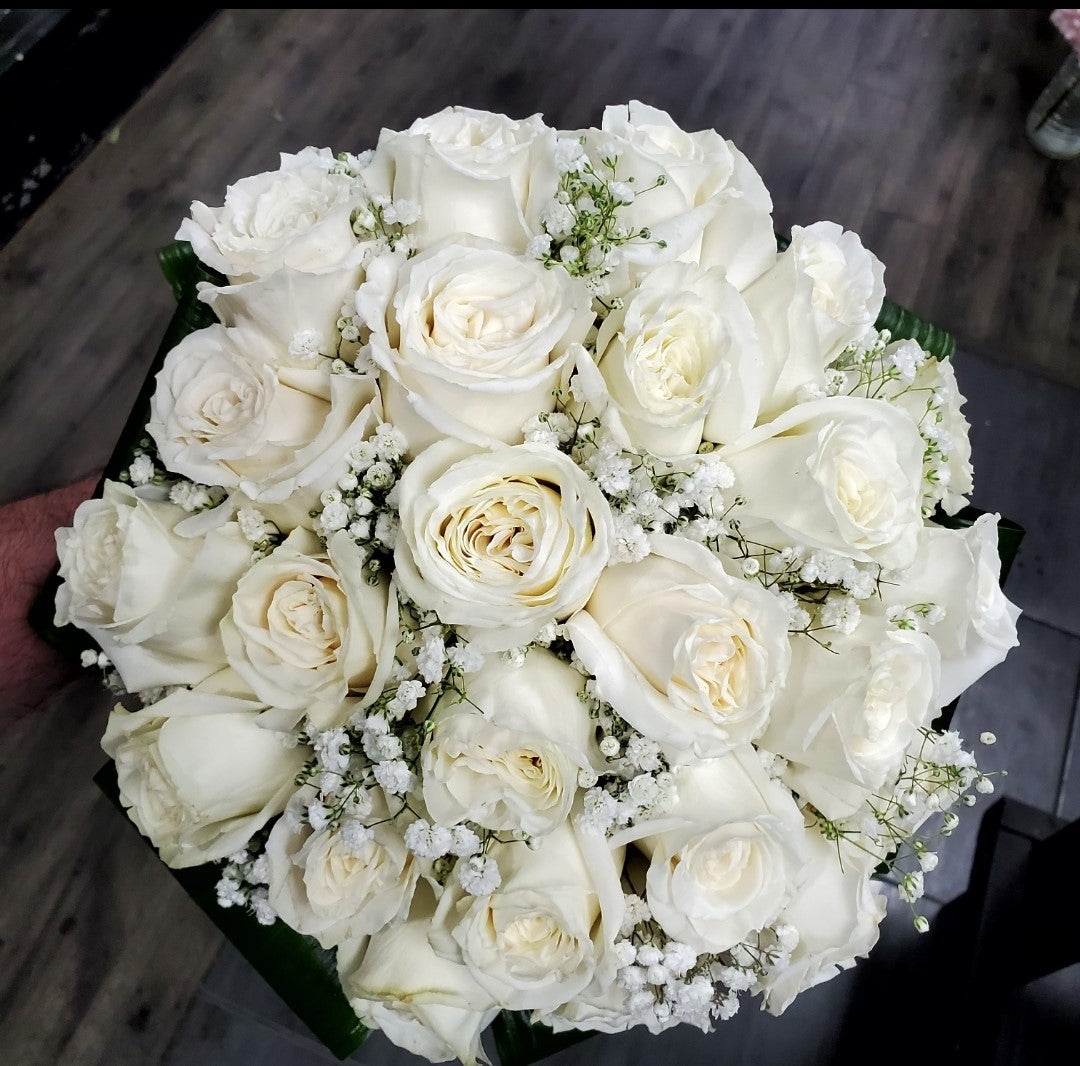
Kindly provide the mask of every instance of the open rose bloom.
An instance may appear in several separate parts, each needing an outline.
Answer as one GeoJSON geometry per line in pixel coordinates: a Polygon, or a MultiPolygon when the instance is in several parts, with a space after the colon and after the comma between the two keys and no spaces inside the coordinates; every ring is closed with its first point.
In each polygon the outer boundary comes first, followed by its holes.
{"type": "Polygon", "coordinates": [[[715,131],[684,132],[668,114],[636,102],[606,109],[600,128],[559,132],[543,122],[450,107],[356,155],[309,148],[229,187],[219,208],[196,203],[177,234],[203,265],[197,295],[204,322],[166,354],[155,379],[144,438],[117,458],[103,492],[57,534],[61,579],[55,623],[82,628],[101,649],[85,656],[124,691],[104,730],[123,807],[172,868],[217,864],[217,901],[237,916],[317,940],[335,959],[326,1005],[431,1061],[484,1061],[482,1034],[504,1009],[526,1013],[537,1032],[712,1027],[755,996],[774,1014],[872,949],[885,911],[884,862],[913,906],[934,863],[933,837],[967,791],[993,789],[958,735],[939,727],[942,709],[1015,647],[1017,611],[999,588],[998,517],[965,509],[972,482],[968,429],[952,364],[878,327],[885,269],[856,235],[829,221],[798,227],[778,252],[768,192],[747,158],[715,131]]]}

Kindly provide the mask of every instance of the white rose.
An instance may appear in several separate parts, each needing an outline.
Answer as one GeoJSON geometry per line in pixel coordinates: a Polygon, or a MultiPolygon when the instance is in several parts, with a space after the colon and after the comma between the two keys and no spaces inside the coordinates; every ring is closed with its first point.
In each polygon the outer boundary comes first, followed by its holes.
{"type": "Polygon", "coordinates": [[[984,513],[968,529],[947,529],[928,524],[920,532],[917,554],[910,568],[896,582],[882,585],[881,608],[902,610],[921,605],[935,605],[945,613],[941,621],[920,620],[920,624],[937,646],[941,655],[941,704],[948,704],[1006,657],[1008,650],[1018,645],[1016,623],[1021,611],[1008,600],[1001,588],[997,528],[1000,515],[984,513]]]}
{"type": "Polygon", "coordinates": [[[280,362],[278,349],[263,333],[245,325],[230,328],[214,325],[191,334],[169,353],[158,375],[147,428],[167,469],[196,481],[238,490],[255,502],[274,507],[273,519],[286,528],[310,521],[307,511],[318,506],[319,494],[337,480],[349,449],[372,433],[381,419],[377,388],[369,376],[330,373],[330,359],[320,358],[314,366],[296,366],[280,362]]]}
{"type": "Polygon", "coordinates": [[[742,514],[767,522],[775,529],[763,531],[756,539],[774,544],[777,537],[858,560],[875,562],[888,569],[901,569],[912,563],[923,522],[921,513],[923,441],[908,417],[887,403],[870,399],[837,396],[801,404],[764,426],[759,427],[720,453],[736,475],[736,489],[748,500],[742,514]]]}
{"type": "Polygon", "coordinates": [[[420,205],[420,220],[409,229],[421,249],[454,234],[467,234],[498,241],[522,253],[531,234],[538,232],[538,213],[557,190],[558,176],[555,166],[555,134],[538,115],[522,120],[512,120],[503,115],[461,107],[449,107],[438,113],[415,121],[405,133],[383,129],[371,164],[363,176],[371,190],[420,205]]]}
{"type": "Polygon", "coordinates": [[[222,286],[200,285],[199,299],[210,306],[222,324],[228,327],[245,326],[262,334],[273,346],[273,361],[280,366],[311,368],[326,359],[337,357],[340,337],[337,327],[342,307],[352,302],[362,277],[360,267],[347,266],[313,274],[286,267],[258,280],[236,285],[222,286]]]}
{"type": "Polygon", "coordinates": [[[250,564],[252,551],[235,523],[226,524],[200,538],[181,537],[174,530],[187,515],[180,507],[154,498],[152,489],[136,491],[120,483],[106,481],[101,499],[84,500],[75,513],[72,527],[57,530],[56,537],[62,583],[56,595],[55,625],[73,624],[89,633],[112,661],[129,692],[165,685],[195,685],[225,666],[225,656],[217,629],[237,580],[250,564]]]}
{"type": "Polygon", "coordinates": [[[876,620],[866,619],[851,637],[825,632],[821,637],[830,641],[831,651],[808,639],[796,639],[786,686],[777,699],[761,745],[790,761],[782,776],[790,788],[832,819],[840,820],[854,814],[873,796],[891,792],[910,743],[919,729],[928,726],[942,704],[939,693],[939,656],[933,640],[919,633],[887,630],[876,620]]]}
{"type": "Polygon", "coordinates": [[[630,104],[605,108],[601,130],[585,131],[587,144],[594,156],[618,156],[617,176],[621,182],[633,178],[634,202],[619,213],[631,229],[648,228],[651,236],[650,242],[632,242],[619,251],[628,262],[648,263],[670,258],[682,258],[708,268],[721,267],[730,283],[741,291],[773,263],[776,257],[776,242],[771,219],[772,201],[757,172],[736,147],[711,129],[687,134],[665,112],[633,100],[630,104]],[[656,242],[663,240],[667,246],[662,250],[656,242]],[[654,189],[659,177],[665,182],[654,189]]]}
{"type": "Polygon", "coordinates": [[[545,835],[567,819],[576,794],[578,770],[604,764],[595,746],[595,726],[579,696],[583,681],[581,674],[547,650],[532,647],[522,665],[516,667],[495,656],[488,656],[481,670],[468,676],[468,697],[455,702],[451,693],[440,698],[431,721],[433,725],[422,754],[424,800],[432,819],[444,826],[470,820],[492,830],[522,830],[531,835],[545,835]]]}
{"type": "Polygon", "coordinates": [[[423,608],[436,611],[444,623],[465,627],[469,637],[490,650],[503,650],[530,642],[546,623],[567,618],[586,603],[608,559],[612,522],[609,506],[594,483],[569,458],[550,449],[532,445],[504,446],[477,452],[452,440],[425,449],[407,468],[398,484],[401,532],[395,553],[395,574],[404,592],[423,608]]]}
{"type": "Polygon", "coordinates": [[[567,631],[582,662],[596,678],[601,695],[638,731],[662,744],[672,758],[715,755],[755,739],[765,727],[774,697],[784,682],[790,657],[787,615],[777,599],[759,585],[727,574],[718,558],[704,546],[681,538],[656,534],[649,540],[653,552],[642,561],[607,568],[585,608],[567,623],[567,631]]]}
{"type": "Polygon", "coordinates": [[[121,800],[140,832],[149,838],[169,867],[184,868],[218,860],[244,847],[254,834],[283,809],[295,789],[294,779],[311,753],[309,748],[287,745],[288,736],[264,727],[259,721],[263,705],[250,700],[220,694],[211,687],[206,690],[179,689],[144,710],[132,713],[119,706],[111,713],[101,746],[116,761],[121,800]]]}
{"type": "MultiPolygon", "coordinates": [[[[326,949],[346,940],[378,932],[383,927],[404,918],[408,912],[420,870],[401,835],[408,819],[390,819],[386,801],[375,789],[378,799],[363,820],[371,829],[372,837],[357,851],[350,848],[339,830],[323,829],[316,832],[305,824],[295,831],[281,818],[271,831],[266,847],[269,868],[268,899],[281,918],[293,929],[315,937],[326,949]]],[[[308,798],[315,798],[314,788],[304,786],[308,798]]]]}
{"type": "Polygon", "coordinates": [[[605,397],[611,397],[604,422],[626,448],[666,457],[696,453],[707,423],[715,427],[709,438],[729,440],[753,427],[760,399],[762,365],[753,322],[743,301],[719,270],[703,271],[689,264],[674,263],[656,267],[628,297],[624,306],[611,312],[600,327],[596,342],[596,364],[601,382],[579,354],[579,372],[592,404],[603,411],[605,397]]]}
{"type": "Polygon", "coordinates": [[[872,328],[881,308],[885,292],[882,263],[861,245],[858,235],[830,222],[820,222],[808,227],[793,227],[791,244],[773,266],[742,293],[753,315],[762,344],[770,387],[761,411],[764,417],[773,417],[794,405],[799,387],[809,383],[823,384],[825,367],[849,344],[862,340],[872,328]]]}
{"type": "Polygon", "coordinates": [[[337,963],[342,988],[355,1012],[366,1025],[380,1030],[397,1046],[436,1063],[458,1058],[465,1066],[486,1062],[479,1037],[499,1011],[492,996],[482,989],[462,963],[445,959],[433,951],[427,938],[435,900],[426,882],[419,883],[408,920],[385,928],[371,937],[343,942],[337,949],[337,963]]]}
{"type": "MultiPolygon", "coordinates": [[[[956,514],[967,502],[966,497],[973,491],[973,470],[971,461],[970,426],[960,409],[966,400],[959,390],[952,361],[927,357],[919,350],[925,359],[909,384],[901,379],[890,383],[880,392],[910,417],[922,435],[934,441],[939,453],[932,462],[937,471],[933,494],[947,514],[956,514]]],[[[892,351],[915,342],[901,341],[887,347],[884,354],[887,362],[892,351]]]]}
{"type": "Polygon", "coordinates": [[[378,366],[387,417],[407,436],[412,454],[448,436],[482,445],[496,440],[515,444],[523,439],[522,426],[532,415],[554,409],[553,393],[567,359],[568,346],[583,339],[594,320],[588,291],[564,270],[549,270],[503,246],[472,237],[438,245],[408,260],[401,254],[382,257],[373,262],[355,300],[359,313],[371,331],[371,357],[378,366]]]}
{"type": "Polygon", "coordinates": [[[647,900],[653,916],[673,939],[686,943],[699,952],[723,952],[776,919],[804,874],[806,855],[802,815],[787,789],[767,776],[756,752],[747,744],[719,758],[679,767],[675,772],[676,804],[653,823],[645,822],[613,838],[620,842],[638,837],[637,846],[651,858],[646,879],[647,900]]]}
{"type": "Polygon", "coordinates": [[[616,964],[612,948],[621,920],[623,904],[619,879],[622,863],[622,850],[612,851],[602,836],[579,836],[567,823],[541,839],[535,850],[516,842],[496,846],[489,852],[499,864],[502,884],[489,896],[468,896],[452,877],[440,899],[431,924],[430,941],[438,954],[463,962],[477,983],[504,1008],[550,1010],[573,999],[595,980],[602,985],[613,980],[616,964]]]}
{"type": "Polygon", "coordinates": [[[805,834],[812,854],[807,877],[798,887],[792,900],[780,917],[780,921],[795,928],[799,938],[787,969],[770,975],[764,997],[766,1010],[775,1015],[782,1014],[800,992],[830,979],[854,965],[856,957],[865,957],[877,942],[879,925],[886,913],[886,900],[881,887],[870,879],[878,859],[842,842],[828,841],[812,828],[805,834]]]}
{"type": "Polygon", "coordinates": [[[285,265],[310,272],[333,267],[356,255],[359,247],[351,225],[351,213],[359,202],[355,181],[344,174],[331,173],[336,161],[328,149],[307,148],[295,155],[282,154],[280,169],[244,178],[227,188],[224,206],[214,209],[196,200],[191,206],[191,218],[185,219],[175,237],[190,242],[198,258],[236,282],[264,276],[285,265]]]}
{"type": "MultiPolygon", "coordinates": [[[[624,1032],[636,1025],[645,1024],[652,1031],[659,1031],[654,1014],[643,1014],[630,1009],[630,992],[616,982],[604,989],[583,993],[553,1011],[538,1013],[533,1020],[549,1026],[556,1034],[578,1030],[593,1031],[612,1034],[624,1032]]],[[[678,1019],[673,1016],[670,1023],[676,1024],[678,1019]]]]}
{"type": "Polygon", "coordinates": [[[369,585],[358,545],[343,530],[332,535],[325,551],[314,533],[299,527],[270,553],[253,565],[236,586],[230,611],[221,621],[221,633],[229,664],[264,702],[277,708],[306,712],[323,720],[316,707],[337,708],[349,693],[377,695],[392,666],[398,635],[397,599],[385,578],[369,585]]]}

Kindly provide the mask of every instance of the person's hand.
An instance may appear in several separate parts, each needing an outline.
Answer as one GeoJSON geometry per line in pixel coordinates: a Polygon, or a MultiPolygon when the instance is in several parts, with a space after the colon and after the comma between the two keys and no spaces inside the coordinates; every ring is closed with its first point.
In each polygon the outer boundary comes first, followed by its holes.
{"type": "Polygon", "coordinates": [[[77,670],[77,665],[67,660],[32,631],[27,620],[28,611],[40,588],[57,562],[53,531],[58,527],[70,524],[76,506],[91,495],[97,482],[97,475],[92,475],[74,484],[0,507],[0,727],[40,705],[42,701],[65,684],[77,670]]]}

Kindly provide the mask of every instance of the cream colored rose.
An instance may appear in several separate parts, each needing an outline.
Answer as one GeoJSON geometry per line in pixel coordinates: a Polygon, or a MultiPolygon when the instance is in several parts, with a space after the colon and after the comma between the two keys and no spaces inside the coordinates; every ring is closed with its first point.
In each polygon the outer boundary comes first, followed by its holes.
{"type": "Polygon", "coordinates": [[[613,940],[621,921],[623,903],[619,880],[622,850],[612,851],[602,836],[579,836],[567,823],[541,839],[535,851],[517,842],[496,846],[490,853],[498,862],[503,882],[490,896],[467,896],[453,877],[440,899],[430,927],[430,942],[439,955],[463,962],[474,979],[502,1008],[550,1010],[573,999],[595,980],[605,984],[614,978],[613,940]]]}
{"type": "Polygon", "coordinates": [[[895,582],[882,586],[881,609],[902,611],[920,605],[933,605],[945,612],[938,622],[927,618],[919,623],[938,648],[941,656],[941,704],[947,704],[1005,658],[1010,648],[1018,645],[1016,623],[1021,611],[1008,600],[1001,588],[997,530],[998,514],[983,514],[967,529],[947,529],[928,524],[920,531],[917,554],[910,568],[895,582]]]}
{"type": "Polygon", "coordinates": [[[467,234],[500,242],[522,253],[530,236],[538,231],[538,213],[556,192],[558,176],[555,166],[555,132],[544,124],[539,114],[523,120],[512,120],[503,115],[461,107],[452,107],[414,122],[407,132],[382,131],[373,159],[363,178],[371,190],[421,205],[420,219],[409,229],[421,250],[452,235],[467,234]]]}
{"type": "Polygon", "coordinates": [[[90,634],[112,661],[129,692],[165,685],[194,685],[224,667],[226,658],[217,629],[237,581],[251,563],[251,549],[234,522],[223,525],[203,537],[187,538],[176,534],[176,525],[188,515],[179,507],[155,498],[153,489],[135,490],[118,482],[106,481],[102,498],[83,501],[74,515],[73,526],[56,531],[61,583],[57,592],[55,624],[72,624],[90,634]]]}
{"type": "Polygon", "coordinates": [[[657,267],[628,297],[624,306],[611,312],[600,327],[596,343],[596,364],[601,382],[579,356],[579,373],[592,405],[605,412],[605,424],[626,448],[666,457],[696,453],[706,424],[714,424],[712,439],[729,439],[753,427],[760,399],[762,365],[753,322],[739,294],[719,270],[703,271],[689,264],[675,263],[657,267]]]}
{"type": "MultiPolygon", "coordinates": [[[[269,867],[269,901],[279,915],[292,929],[315,937],[327,949],[345,940],[373,934],[407,915],[420,870],[401,834],[408,820],[390,819],[386,801],[380,794],[364,821],[370,828],[371,838],[356,848],[340,830],[327,828],[315,832],[307,824],[293,831],[283,818],[276,823],[265,846],[269,867]]],[[[314,798],[312,786],[304,786],[309,799],[314,798]]]]}
{"type": "Polygon", "coordinates": [[[178,689],[155,704],[133,714],[118,706],[110,715],[102,746],[116,763],[121,800],[141,833],[150,839],[168,866],[183,868],[218,860],[240,849],[275,815],[281,812],[295,789],[294,778],[310,755],[310,749],[288,744],[289,737],[260,725],[261,703],[218,693],[211,684],[202,690],[178,689]]]}
{"type": "Polygon", "coordinates": [[[756,170],[736,147],[713,130],[683,132],[667,113],[633,100],[630,104],[605,108],[601,130],[585,130],[587,148],[593,156],[618,156],[618,180],[634,179],[631,187],[638,193],[631,206],[620,209],[620,215],[632,229],[648,228],[652,239],[628,244],[619,251],[628,262],[647,264],[674,258],[722,269],[730,283],[741,291],[772,264],[776,257],[776,243],[771,219],[772,201],[756,170]],[[653,189],[660,177],[665,183],[653,189]]]}
{"type": "Polygon", "coordinates": [[[780,917],[781,923],[793,926],[799,936],[787,969],[770,975],[764,996],[766,1010],[775,1015],[781,1014],[801,991],[829,980],[855,964],[856,957],[866,957],[878,940],[878,928],[886,913],[886,901],[882,888],[871,879],[878,859],[841,841],[828,841],[813,828],[805,834],[812,856],[807,868],[807,876],[780,917]]]}
{"type": "Polygon", "coordinates": [[[553,392],[566,362],[568,345],[583,340],[593,320],[588,290],[563,270],[550,270],[504,246],[464,236],[433,247],[409,260],[402,255],[384,256],[372,263],[356,299],[357,310],[371,330],[371,357],[378,366],[387,417],[407,436],[412,455],[448,436],[484,446],[495,441],[518,444],[523,438],[522,426],[532,415],[553,409],[553,392]]]}
{"type": "Polygon", "coordinates": [[[298,527],[273,551],[253,565],[236,586],[230,611],[221,621],[221,634],[229,664],[264,702],[277,708],[311,713],[313,706],[338,707],[349,693],[377,695],[392,666],[398,635],[397,600],[385,578],[371,585],[357,545],[344,530],[333,534],[325,551],[315,534],[298,527]]]}
{"type": "Polygon", "coordinates": [[[311,366],[288,365],[271,338],[245,324],[231,328],[215,325],[189,335],[168,354],[157,379],[147,431],[155,441],[163,463],[170,470],[198,482],[236,489],[261,506],[273,507],[273,519],[286,528],[309,522],[308,511],[318,505],[319,493],[335,484],[350,448],[371,434],[381,419],[377,389],[369,377],[331,373],[330,360],[321,357],[311,366]]]}
{"type": "Polygon", "coordinates": [[[794,405],[800,386],[824,383],[824,369],[850,343],[862,340],[872,328],[879,313],[885,293],[882,263],[862,246],[858,235],[830,222],[820,222],[808,227],[793,227],[790,247],[743,294],[753,315],[764,352],[768,386],[762,408],[763,419],[775,417],[794,405]]]}
{"type": "Polygon", "coordinates": [[[436,1063],[457,1058],[466,1066],[485,1060],[479,1038],[498,1012],[493,997],[478,985],[464,965],[439,956],[432,949],[427,938],[435,902],[430,887],[421,880],[407,921],[384,928],[370,938],[347,941],[338,946],[337,959],[341,986],[355,1012],[366,1025],[379,1029],[397,1046],[436,1063]]]}
{"type": "Polygon", "coordinates": [[[363,275],[360,267],[348,265],[314,274],[286,267],[258,280],[230,286],[200,285],[199,298],[211,307],[222,324],[228,327],[245,327],[261,334],[273,348],[273,361],[279,366],[309,369],[338,355],[339,337],[337,326],[343,306],[352,303],[363,275]]]}
{"type": "Polygon", "coordinates": [[[281,154],[281,169],[244,178],[228,188],[223,206],[214,209],[196,200],[191,206],[191,217],[182,223],[176,237],[190,242],[198,258],[234,281],[244,281],[269,274],[285,265],[310,272],[333,267],[356,255],[359,247],[351,226],[351,213],[359,203],[357,183],[346,175],[332,173],[336,161],[328,149],[307,148],[295,155],[281,154]]]}
{"type": "Polygon", "coordinates": [[[543,835],[566,821],[576,795],[578,770],[604,766],[596,746],[595,726],[579,696],[583,681],[581,674],[547,650],[532,647],[522,665],[516,667],[495,656],[488,656],[482,669],[468,677],[467,699],[454,700],[452,693],[440,697],[431,720],[432,728],[422,754],[424,800],[433,821],[447,826],[470,820],[492,830],[522,830],[531,835],[543,835]]]}
{"type": "Polygon", "coordinates": [[[585,473],[563,454],[533,445],[501,446],[479,452],[451,440],[429,447],[409,465],[398,484],[401,532],[395,553],[395,573],[402,590],[421,607],[436,611],[443,622],[464,627],[470,637],[489,649],[500,650],[528,643],[546,623],[569,616],[586,603],[608,559],[612,520],[609,505],[585,473]]]}
{"type": "Polygon", "coordinates": [[[670,937],[690,945],[698,952],[722,952],[775,920],[804,874],[806,854],[802,816],[788,790],[765,774],[757,753],[747,744],[717,759],[699,761],[675,770],[676,802],[664,816],[620,833],[614,839],[619,842],[637,838],[637,846],[651,858],[646,878],[646,896],[653,915],[670,937]]]}
{"type": "Polygon", "coordinates": [[[875,795],[891,794],[907,750],[918,729],[928,726],[942,705],[939,688],[940,657],[933,640],[919,633],[888,630],[875,619],[866,619],[852,636],[822,632],[832,647],[828,651],[809,639],[796,639],[787,684],[778,697],[761,744],[790,761],[782,777],[791,789],[830,818],[842,819],[855,814],[875,795]]]}
{"type": "Polygon", "coordinates": [[[923,443],[910,418],[887,403],[869,399],[839,396],[801,404],[772,422],[748,434],[720,453],[736,475],[736,489],[748,500],[741,514],[770,525],[755,538],[769,544],[788,541],[897,570],[911,564],[923,524],[921,511],[923,443]]]}
{"type": "Polygon", "coordinates": [[[637,730],[662,744],[672,759],[717,755],[755,739],[765,727],[775,695],[784,682],[790,658],[787,617],[778,600],[755,583],[728,575],[717,557],[705,547],[682,538],[655,534],[649,541],[653,552],[642,561],[607,568],[585,608],[567,623],[567,631],[582,662],[596,678],[601,695],[637,730]]]}

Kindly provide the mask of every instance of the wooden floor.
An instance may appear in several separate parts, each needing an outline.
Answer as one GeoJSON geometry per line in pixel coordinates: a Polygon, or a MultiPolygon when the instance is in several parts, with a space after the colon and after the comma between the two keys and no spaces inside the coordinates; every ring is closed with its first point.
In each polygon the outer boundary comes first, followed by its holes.
{"type": "Polygon", "coordinates": [[[374,143],[381,125],[401,128],[417,116],[456,102],[523,115],[540,109],[554,125],[570,128],[598,122],[603,104],[637,97],[670,110],[687,128],[716,127],[747,151],[773,193],[778,230],[828,217],[858,230],[887,265],[886,281],[893,297],[956,333],[962,345],[1080,387],[1080,162],[1049,162],[1029,148],[1022,131],[1025,111],[1067,52],[1041,10],[884,11],[384,11],[228,11],[209,26],[0,254],[0,499],[70,480],[106,458],[166,318],[168,295],[153,269],[153,250],[171,237],[192,198],[219,203],[227,181],[274,165],[277,150],[311,143],[356,149],[374,143]],[[26,431],[40,417],[45,433],[26,431]]]}
{"type": "MultiPolygon", "coordinates": [[[[1020,651],[963,702],[959,724],[969,732],[994,729],[1009,792],[1045,809],[1080,816],[1080,537],[1080,393],[1080,163],[1053,163],[1033,153],[1022,135],[1025,111],[1067,53],[1042,10],[944,11],[232,11],[218,16],[0,254],[0,501],[69,481],[104,463],[169,314],[169,291],[155,275],[152,252],[171,237],[191,198],[220,202],[226,181],[273,166],[277,151],[312,144],[358,149],[374,143],[381,125],[398,127],[453,102],[524,115],[540,109],[554,126],[575,127],[598,122],[604,104],[638,98],[668,109],[686,128],[717,127],[748,153],[774,194],[777,230],[827,217],[857,229],[884,261],[891,296],[958,334],[960,384],[971,400],[979,505],[1007,512],[1031,529],[1009,589],[1025,610],[1020,651]]],[[[0,736],[0,1062],[7,1066],[285,1066],[329,1061],[295,1032],[248,970],[220,946],[217,935],[90,784],[107,702],[82,684],[0,736]]],[[[859,983],[858,971],[813,993],[778,1024],[749,1015],[720,1043],[689,1034],[678,1046],[678,1061],[800,1066],[830,1061],[830,1037],[859,983]]],[[[969,818],[929,886],[940,902],[964,888],[975,821],[969,818]]],[[[662,1046],[636,1035],[561,1058],[645,1063],[662,1046]]],[[[901,909],[888,940],[913,966],[901,909]]],[[[381,1043],[362,1055],[369,1062],[405,1061],[381,1043]]]]}

